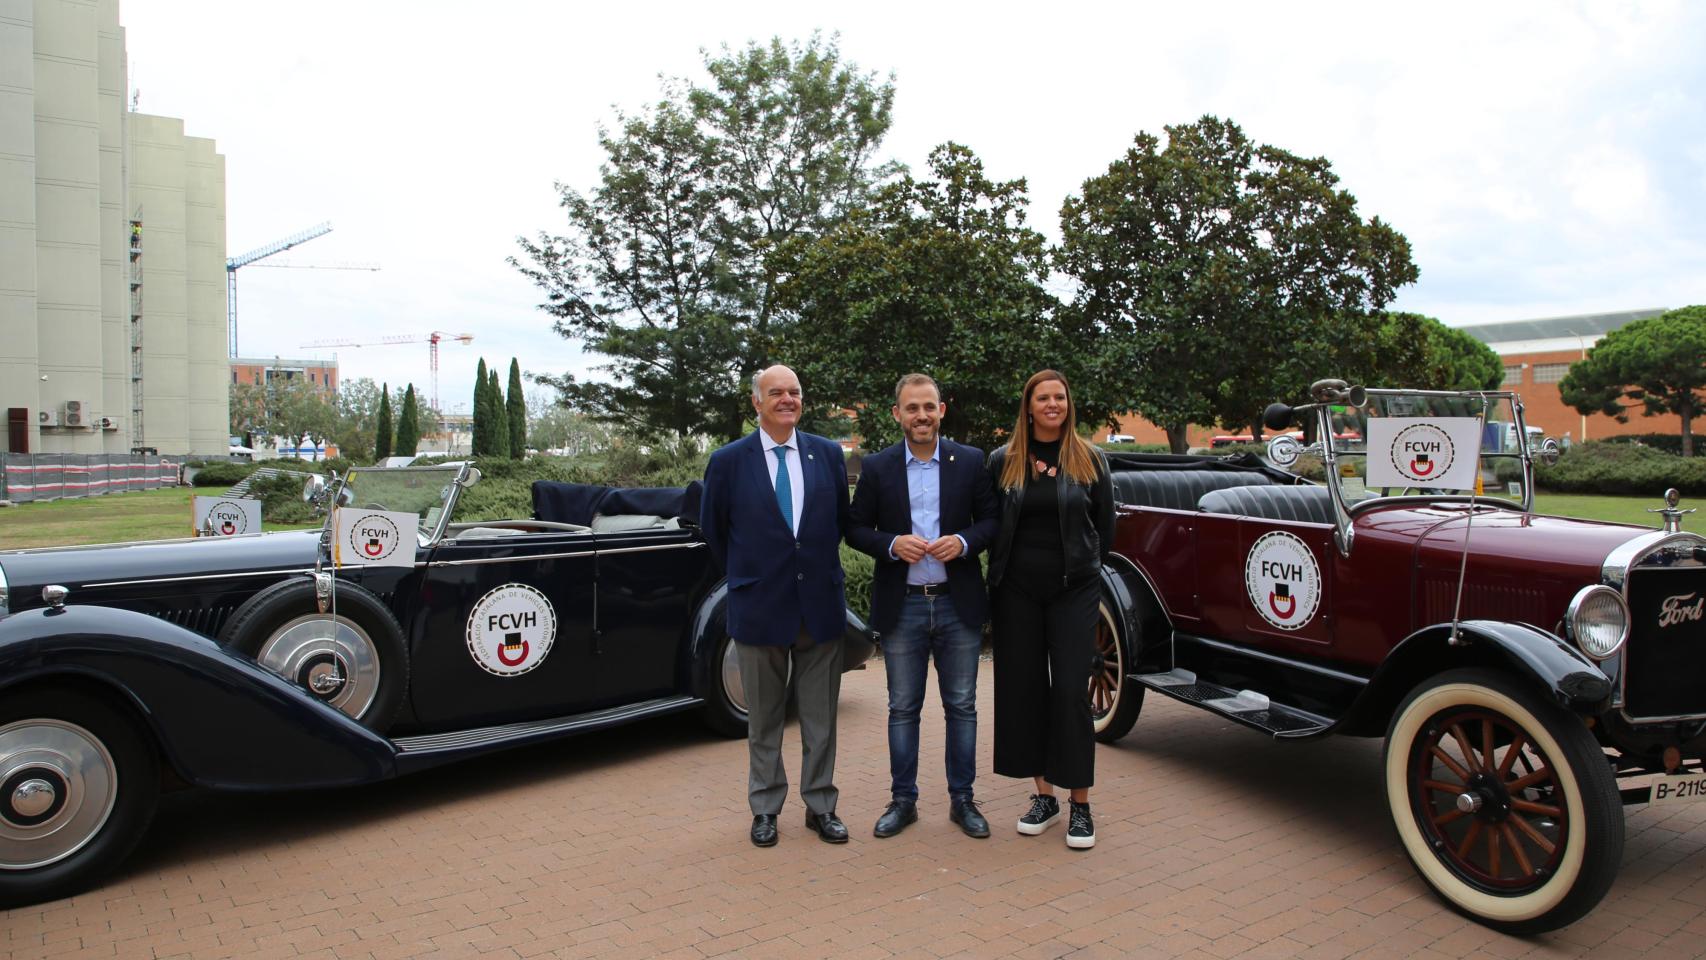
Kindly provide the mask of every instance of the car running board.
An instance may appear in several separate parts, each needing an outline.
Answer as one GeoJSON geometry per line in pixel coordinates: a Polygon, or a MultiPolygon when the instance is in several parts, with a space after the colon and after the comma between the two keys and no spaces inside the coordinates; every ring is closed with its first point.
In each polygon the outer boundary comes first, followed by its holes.
{"type": "Polygon", "coordinates": [[[392,738],[398,752],[397,761],[399,773],[410,772],[471,755],[623,724],[646,717],[679,712],[701,705],[704,701],[694,697],[677,696],[655,699],[574,715],[440,733],[392,738]]]}
{"type": "Polygon", "coordinates": [[[1332,724],[1330,720],[1295,708],[1272,703],[1267,696],[1251,690],[1235,690],[1199,680],[1194,672],[1183,669],[1175,669],[1169,672],[1143,675],[1133,674],[1130,678],[1153,690],[1187,703],[1217,712],[1237,722],[1279,738],[1294,739],[1311,737],[1322,733],[1332,724]]]}

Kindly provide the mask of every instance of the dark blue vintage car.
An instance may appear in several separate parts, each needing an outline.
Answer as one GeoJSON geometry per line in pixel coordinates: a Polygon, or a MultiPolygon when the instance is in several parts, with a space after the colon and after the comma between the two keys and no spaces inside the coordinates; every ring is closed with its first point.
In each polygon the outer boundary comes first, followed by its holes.
{"type": "MultiPolygon", "coordinates": [[[[353,471],[334,496],[348,506],[419,514],[412,565],[332,567],[330,519],[324,530],[241,537],[0,552],[0,907],[68,894],[123,859],[149,824],[162,784],[247,791],[344,786],[389,778],[469,756],[664,714],[694,710],[719,734],[745,735],[744,698],[723,617],[724,586],[695,523],[699,487],[630,489],[543,482],[535,484],[530,519],[451,523],[459,494],[478,479],[478,470],[464,466],[353,471]]],[[[849,611],[844,645],[846,669],[863,666],[873,647],[865,625],[849,611]]]]}

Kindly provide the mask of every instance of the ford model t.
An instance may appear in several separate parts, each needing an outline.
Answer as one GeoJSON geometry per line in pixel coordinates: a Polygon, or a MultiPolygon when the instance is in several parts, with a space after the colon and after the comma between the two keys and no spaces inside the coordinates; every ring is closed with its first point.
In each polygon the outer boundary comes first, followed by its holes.
{"type": "Polygon", "coordinates": [[[1382,788],[1401,843],[1421,877],[1452,907],[1491,926],[1517,934],[1552,929],[1579,919],[1603,897],[1618,870],[1624,835],[1622,803],[1691,802],[1703,794],[1706,728],[1706,538],[1682,531],[1674,491],[1667,495],[1662,530],[1568,519],[1533,512],[1534,462],[1557,455],[1554,442],[1534,443],[1514,393],[1369,390],[1323,380],[1305,405],[1269,407],[1269,427],[1304,426],[1307,442],[1280,435],[1269,446],[1269,463],[1246,458],[1114,456],[1114,480],[1121,508],[1105,592],[1101,645],[1105,666],[1091,684],[1100,739],[1114,741],[1132,728],[1146,690],[1169,696],[1287,741],[1337,734],[1385,738],[1382,788]],[[1318,475],[1313,483],[1274,464],[1318,475]]]}

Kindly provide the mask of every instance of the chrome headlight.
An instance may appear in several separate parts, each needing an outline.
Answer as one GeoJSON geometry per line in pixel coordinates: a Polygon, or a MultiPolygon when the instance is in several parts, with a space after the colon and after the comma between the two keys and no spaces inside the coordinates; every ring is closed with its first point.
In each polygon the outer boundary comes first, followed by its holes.
{"type": "Polygon", "coordinates": [[[1617,652],[1629,636],[1631,618],[1627,604],[1619,592],[1602,584],[1582,588],[1570,602],[1565,618],[1565,624],[1569,637],[1587,654],[1595,660],[1605,660],[1617,652]]]}

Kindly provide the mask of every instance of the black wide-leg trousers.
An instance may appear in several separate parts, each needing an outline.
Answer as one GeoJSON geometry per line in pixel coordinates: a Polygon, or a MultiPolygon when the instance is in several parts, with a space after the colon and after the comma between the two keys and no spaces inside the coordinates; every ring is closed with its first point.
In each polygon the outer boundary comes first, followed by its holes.
{"type": "Polygon", "coordinates": [[[1095,741],[1087,690],[1095,650],[1094,631],[1100,589],[1095,577],[1084,584],[1038,593],[1036,584],[1022,584],[1009,579],[998,587],[993,596],[994,736],[994,769],[997,774],[1018,778],[1038,777],[1064,790],[1093,786],[1095,741]]]}

